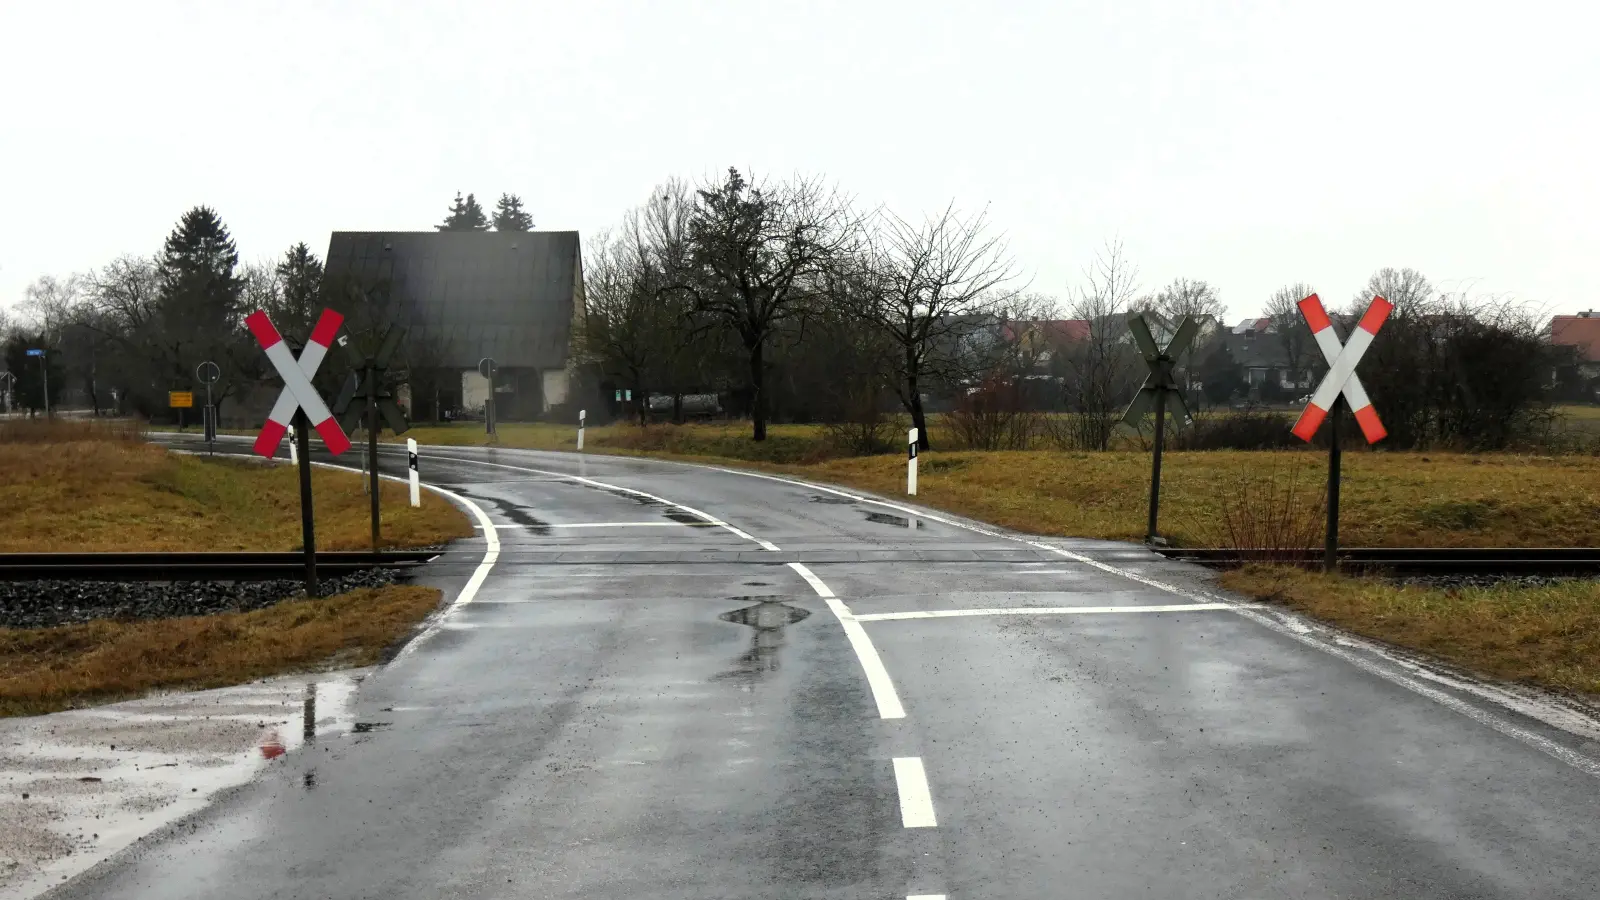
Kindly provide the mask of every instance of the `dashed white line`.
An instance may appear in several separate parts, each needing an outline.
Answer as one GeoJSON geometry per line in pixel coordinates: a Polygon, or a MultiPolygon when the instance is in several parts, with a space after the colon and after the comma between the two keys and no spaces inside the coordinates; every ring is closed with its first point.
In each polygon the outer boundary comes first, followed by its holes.
{"type": "Polygon", "coordinates": [[[1203,610],[1233,610],[1233,605],[1222,603],[1185,603],[1162,605],[1048,607],[1027,607],[913,611],[863,614],[855,614],[854,618],[860,622],[943,618],[950,617],[1047,615],[1184,612],[1203,610]]]}
{"type": "Polygon", "coordinates": [[[891,679],[875,647],[857,618],[821,579],[802,563],[792,562],[788,566],[801,576],[825,602],[840,624],[865,674],[881,718],[886,719],[900,719],[905,717],[905,712],[891,679]]]}
{"type": "Polygon", "coordinates": [[[921,757],[895,757],[893,763],[904,828],[936,827],[937,822],[923,763],[921,757]]]}

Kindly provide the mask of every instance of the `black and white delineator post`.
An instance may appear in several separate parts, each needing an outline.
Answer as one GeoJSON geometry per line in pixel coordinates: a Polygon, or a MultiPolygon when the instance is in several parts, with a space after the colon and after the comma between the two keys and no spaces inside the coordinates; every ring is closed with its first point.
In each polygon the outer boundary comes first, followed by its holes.
{"type": "Polygon", "coordinates": [[[908,495],[917,495],[917,467],[918,437],[919,433],[917,427],[909,430],[908,441],[907,488],[908,495]]]}
{"type": "Polygon", "coordinates": [[[418,446],[416,440],[407,438],[410,499],[411,507],[420,507],[420,480],[418,462],[418,446]]]}
{"type": "Polygon", "coordinates": [[[579,417],[577,439],[576,447],[579,452],[583,451],[584,447],[584,436],[586,416],[586,410],[580,410],[579,417]]]}
{"type": "Polygon", "coordinates": [[[1173,373],[1175,362],[1189,347],[1199,330],[1199,323],[1185,315],[1165,348],[1158,347],[1143,314],[1132,314],[1127,319],[1129,330],[1150,371],[1142,387],[1129,406],[1123,418],[1124,423],[1137,428],[1148,409],[1154,405],[1155,425],[1151,485],[1148,512],[1146,542],[1157,541],[1157,530],[1161,467],[1167,407],[1169,403],[1175,404],[1173,419],[1175,428],[1188,424],[1191,420],[1173,373]]]}

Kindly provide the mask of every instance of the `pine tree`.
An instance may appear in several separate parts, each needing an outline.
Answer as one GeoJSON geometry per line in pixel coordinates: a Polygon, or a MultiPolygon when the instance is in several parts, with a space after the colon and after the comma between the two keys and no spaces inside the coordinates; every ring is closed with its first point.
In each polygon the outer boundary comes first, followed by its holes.
{"type": "Polygon", "coordinates": [[[320,294],[324,268],[323,264],[305,243],[301,242],[290,248],[275,268],[281,287],[281,306],[280,314],[284,321],[279,324],[280,329],[297,334],[308,333],[314,319],[320,310],[320,294]]]}
{"type": "Polygon", "coordinates": [[[464,201],[459,191],[444,223],[434,227],[441,231],[488,231],[489,221],[482,207],[478,203],[473,194],[467,194],[464,201]]]}
{"type": "Polygon", "coordinates": [[[495,230],[503,232],[525,232],[534,227],[531,215],[526,212],[519,196],[503,193],[498,202],[493,222],[495,230]]]}
{"type": "Polygon", "coordinates": [[[238,257],[236,246],[225,225],[211,208],[199,205],[185,213],[167,239],[159,263],[159,303],[168,328],[178,333],[216,336],[231,330],[238,316],[243,283],[235,273],[238,257]]]}

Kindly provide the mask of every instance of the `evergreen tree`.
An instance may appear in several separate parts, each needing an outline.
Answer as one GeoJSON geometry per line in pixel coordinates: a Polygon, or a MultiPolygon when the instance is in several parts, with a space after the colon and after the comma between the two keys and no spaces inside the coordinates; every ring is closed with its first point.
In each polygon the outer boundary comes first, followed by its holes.
{"type": "Polygon", "coordinates": [[[45,373],[41,371],[41,358],[26,355],[29,349],[47,349],[43,365],[48,368],[50,404],[53,409],[59,402],[59,395],[68,382],[61,364],[61,352],[50,348],[45,335],[16,332],[4,344],[5,367],[15,378],[12,401],[13,408],[23,408],[34,411],[43,409],[45,373]]]}
{"type": "Polygon", "coordinates": [[[214,211],[203,205],[186,212],[165,242],[159,265],[158,300],[166,328],[174,335],[212,338],[232,330],[238,318],[243,282],[235,273],[238,257],[236,246],[226,227],[214,211]]]}
{"type": "Polygon", "coordinates": [[[488,231],[489,221],[483,209],[476,200],[474,195],[470,193],[463,199],[459,191],[444,223],[434,227],[441,231],[488,231]]]}
{"type": "Polygon", "coordinates": [[[321,301],[320,295],[324,271],[323,264],[305,243],[301,242],[290,248],[275,268],[281,288],[280,309],[278,313],[282,318],[279,328],[293,334],[308,334],[315,318],[320,313],[321,301]]]}
{"type": "Polygon", "coordinates": [[[503,232],[525,232],[534,227],[531,215],[526,212],[519,196],[503,193],[498,202],[493,221],[495,230],[503,232]]]}

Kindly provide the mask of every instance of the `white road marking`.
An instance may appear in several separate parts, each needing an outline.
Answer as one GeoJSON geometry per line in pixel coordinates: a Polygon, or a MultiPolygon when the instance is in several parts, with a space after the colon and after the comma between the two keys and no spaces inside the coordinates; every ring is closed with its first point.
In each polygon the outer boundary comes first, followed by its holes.
{"type": "MultiPolygon", "coordinates": [[[[1600,778],[1600,761],[1575,752],[1537,733],[1506,720],[1400,672],[1387,669],[1365,655],[1340,646],[1313,633],[1304,633],[1262,610],[1219,595],[1187,590],[1048,544],[927,513],[922,510],[813,483],[764,474],[721,467],[679,463],[726,473],[789,484],[891,509],[996,538],[1022,543],[1198,603],[1222,602],[1237,614],[1302,644],[1340,658],[1367,673],[1408,690],[1546,754],[1592,776],[1600,778]]],[[[1569,733],[1582,733],[1581,716],[1515,697],[1496,687],[1455,680],[1450,685],[1500,707],[1515,710],[1569,733]]],[[[1399,666],[1415,666],[1370,641],[1351,641],[1363,650],[1399,666]]]]}
{"type": "MultiPolygon", "coordinates": [[[[466,497],[444,488],[423,481],[422,486],[467,508],[478,521],[486,543],[485,554],[467,582],[448,607],[430,616],[421,631],[396,654],[385,667],[392,665],[412,653],[423,642],[441,630],[446,619],[473,600],[497,561],[500,549],[500,543],[495,526],[483,509],[466,497]]],[[[348,471],[360,471],[353,467],[330,463],[313,461],[313,465],[348,471]]],[[[409,485],[409,479],[380,473],[381,478],[409,485]]]]}
{"type": "Polygon", "coordinates": [[[921,757],[897,757],[892,760],[899,796],[903,828],[936,827],[937,822],[923,763],[921,757]]]}
{"type": "Polygon", "coordinates": [[[550,523],[545,527],[556,528],[618,528],[641,527],[692,527],[685,523],[670,521],[665,522],[651,521],[642,522],[611,522],[589,523],[550,523]]]}
{"type": "Polygon", "coordinates": [[[435,453],[434,458],[482,466],[486,466],[533,473],[562,479],[609,491],[615,491],[644,498],[682,510],[700,518],[711,524],[725,529],[742,539],[750,541],[768,551],[777,552],[779,548],[770,542],[755,537],[744,531],[705,512],[646,492],[555,471],[490,462],[435,453]]]}
{"type": "Polygon", "coordinates": [[[875,647],[857,618],[821,579],[802,563],[792,562],[788,566],[800,575],[826,603],[842,627],[867,679],[881,718],[886,719],[905,718],[905,712],[889,675],[875,647]]]}
{"type": "Polygon", "coordinates": [[[1053,607],[1021,607],[893,612],[885,613],[857,614],[853,617],[860,622],[979,616],[1038,615],[1186,612],[1200,610],[1232,610],[1232,605],[1223,603],[1186,603],[1182,604],[1156,605],[1053,607]]]}

